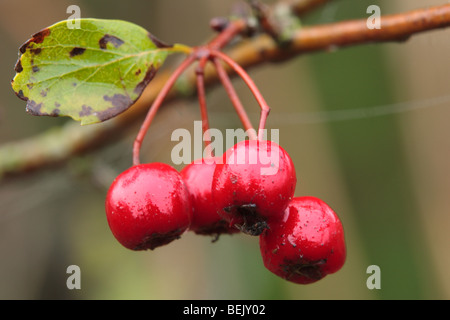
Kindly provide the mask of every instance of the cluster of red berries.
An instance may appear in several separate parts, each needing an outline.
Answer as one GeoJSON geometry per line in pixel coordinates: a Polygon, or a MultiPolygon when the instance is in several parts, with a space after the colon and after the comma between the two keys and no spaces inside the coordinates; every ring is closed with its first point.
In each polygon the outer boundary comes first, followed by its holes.
{"type": "Polygon", "coordinates": [[[297,180],[294,165],[288,153],[273,141],[246,140],[238,143],[224,153],[222,157],[203,158],[188,165],[179,172],[168,164],[154,163],[134,165],[116,178],[107,193],[106,204],[107,219],[112,232],[118,241],[127,248],[134,250],[154,249],[178,239],[187,230],[203,235],[216,236],[240,232],[259,237],[261,254],[265,267],[275,274],[289,281],[302,284],[312,283],[338,270],[344,265],[346,250],[342,225],[337,215],[325,202],[313,197],[294,197],[297,180]]]}

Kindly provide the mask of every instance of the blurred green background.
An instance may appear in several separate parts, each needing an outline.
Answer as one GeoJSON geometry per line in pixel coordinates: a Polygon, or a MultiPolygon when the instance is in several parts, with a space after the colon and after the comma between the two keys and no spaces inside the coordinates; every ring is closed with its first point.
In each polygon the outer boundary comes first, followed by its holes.
{"type": "MultiPolygon", "coordinates": [[[[267,127],[280,129],[280,143],[293,157],[299,181],[295,195],[314,195],[326,201],[342,219],[346,233],[348,255],[344,269],[314,284],[303,286],[289,283],[271,274],[262,264],[257,238],[243,235],[223,236],[214,244],[210,238],[187,233],[170,245],[146,252],[133,252],[120,246],[108,228],[104,212],[104,200],[107,189],[116,175],[131,165],[131,145],[140,123],[121,134],[115,142],[88,154],[74,158],[66,164],[0,181],[0,299],[450,299],[450,293],[450,214],[450,98],[448,89],[450,85],[450,30],[440,30],[417,35],[405,43],[374,44],[297,57],[284,63],[259,66],[249,71],[272,108],[267,127]],[[81,290],[68,290],[66,269],[70,264],[81,267],[81,290]],[[368,290],[366,268],[377,264],[381,270],[381,289],[368,290]]],[[[32,136],[71,120],[30,116],[25,113],[25,103],[15,96],[10,86],[19,46],[40,29],[67,18],[66,8],[72,4],[80,5],[82,17],[113,18],[131,21],[142,26],[166,42],[197,45],[214,35],[208,26],[211,17],[228,15],[235,1],[188,0],[97,0],[93,1],[65,0],[0,0],[1,65],[0,106],[0,144],[11,142],[32,136]]],[[[170,153],[175,143],[170,141],[171,133],[176,128],[193,129],[193,120],[200,120],[196,99],[182,99],[163,108],[156,118],[144,143],[144,160],[171,163],[170,153]]],[[[303,24],[310,25],[367,17],[366,9],[373,1],[336,0],[303,19],[303,24]]],[[[211,126],[221,130],[240,126],[223,89],[217,87],[207,91],[211,126]]],[[[377,1],[384,15],[423,7],[424,3],[418,0],[377,1]]],[[[234,83],[252,116],[253,123],[257,123],[258,108],[244,84],[236,79],[234,83]]],[[[438,5],[446,2],[430,0],[425,5],[438,5]]]]}

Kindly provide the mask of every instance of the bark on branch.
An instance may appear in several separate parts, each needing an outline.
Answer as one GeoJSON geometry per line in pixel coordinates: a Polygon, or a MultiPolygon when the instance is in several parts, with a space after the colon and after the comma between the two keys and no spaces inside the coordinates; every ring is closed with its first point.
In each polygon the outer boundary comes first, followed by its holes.
{"type": "Polygon", "coordinates": [[[324,5],[328,2],[332,1],[330,0],[292,0],[289,4],[294,13],[300,16],[305,14],[312,10],[324,5]]]}
{"type": "Polygon", "coordinates": [[[381,16],[381,29],[368,29],[366,19],[348,21],[316,26],[304,27],[295,32],[289,47],[280,47],[268,37],[263,35],[249,43],[237,47],[229,54],[245,68],[268,61],[279,61],[291,58],[298,55],[318,51],[331,51],[350,46],[381,42],[400,42],[408,40],[411,36],[420,33],[450,26],[450,4],[416,10],[399,14],[381,16]]]}

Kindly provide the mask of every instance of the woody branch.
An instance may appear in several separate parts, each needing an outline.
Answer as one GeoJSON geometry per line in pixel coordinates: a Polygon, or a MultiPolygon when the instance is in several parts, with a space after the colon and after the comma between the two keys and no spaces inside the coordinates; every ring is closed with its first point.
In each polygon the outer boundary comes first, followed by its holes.
{"type": "MultiPolygon", "coordinates": [[[[244,69],[257,66],[267,62],[284,61],[308,53],[371,43],[378,43],[407,40],[411,36],[421,33],[450,26],[450,4],[427,8],[391,15],[381,16],[381,29],[367,29],[367,20],[363,19],[301,28],[293,32],[288,46],[281,46],[271,37],[266,34],[259,35],[228,50],[226,54],[244,69]]],[[[98,125],[80,127],[78,123],[70,122],[61,127],[55,128],[36,136],[26,139],[5,144],[0,147],[0,177],[10,174],[16,174],[66,161],[75,155],[83,153],[112,141],[122,129],[131,125],[142,118],[171,73],[162,73],[148,86],[141,97],[131,109],[120,116],[98,125]]],[[[322,0],[299,0],[295,6],[296,1],[292,1],[293,8],[299,9],[298,13],[306,12],[328,1],[322,0]]],[[[205,85],[209,86],[218,80],[217,72],[210,68],[205,69],[205,85]]],[[[185,75],[185,83],[194,88],[196,81],[194,72],[190,72],[185,75]]],[[[175,89],[166,97],[169,99],[183,96],[175,89]]],[[[224,66],[227,72],[231,73],[231,68],[224,66]]]]}

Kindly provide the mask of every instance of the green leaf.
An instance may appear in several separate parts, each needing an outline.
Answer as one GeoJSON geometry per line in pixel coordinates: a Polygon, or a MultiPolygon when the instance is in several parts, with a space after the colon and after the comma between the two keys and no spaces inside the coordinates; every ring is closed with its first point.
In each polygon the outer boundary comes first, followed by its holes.
{"type": "Polygon", "coordinates": [[[66,21],[62,21],[40,31],[20,47],[18,60],[15,67],[16,74],[12,82],[12,86],[17,96],[27,102],[26,111],[34,115],[57,116],[69,116],[83,124],[98,123],[116,116],[129,108],[139,97],[169,53],[176,51],[173,46],[165,45],[144,29],[129,22],[117,20],[80,19],[80,29],[70,29],[66,21]]]}

